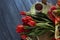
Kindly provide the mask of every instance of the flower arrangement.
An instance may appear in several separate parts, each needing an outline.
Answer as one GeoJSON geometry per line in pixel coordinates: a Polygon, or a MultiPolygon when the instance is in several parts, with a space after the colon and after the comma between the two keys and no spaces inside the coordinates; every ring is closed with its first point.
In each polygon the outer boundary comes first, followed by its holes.
{"type": "MultiPolygon", "coordinates": [[[[59,26],[60,22],[60,7],[54,6],[51,7],[47,14],[43,13],[42,10],[43,6],[41,4],[37,3],[37,5],[36,3],[34,7],[36,8],[36,9],[29,12],[22,11],[19,13],[23,16],[22,19],[23,24],[21,24],[17,25],[16,30],[17,33],[20,33],[20,35],[22,39],[23,40],[39,40],[39,36],[41,36],[47,33],[47,32],[51,32],[52,33],[48,35],[51,35],[48,37],[50,37],[54,36],[55,38],[50,39],[53,40],[57,40],[55,39],[60,40],[60,38],[58,34],[60,34],[56,32],[59,32],[59,29],[58,29],[60,25],[59,26]],[[32,13],[30,12],[35,11],[32,13]]],[[[59,2],[58,4],[60,5],[59,2]]]]}

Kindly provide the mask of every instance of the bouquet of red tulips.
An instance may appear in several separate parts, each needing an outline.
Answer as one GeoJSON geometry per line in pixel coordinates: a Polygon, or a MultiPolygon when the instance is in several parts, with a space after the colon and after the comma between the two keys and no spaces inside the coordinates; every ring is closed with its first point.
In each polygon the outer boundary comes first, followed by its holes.
{"type": "MultiPolygon", "coordinates": [[[[44,13],[39,10],[42,10],[43,6],[40,4],[35,4],[38,6],[35,6],[35,10],[36,9],[35,11],[34,9],[32,14],[30,10],[29,12],[21,11],[20,13],[22,16],[22,24],[18,24],[16,28],[16,31],[18,34],[19,32],[22,39],[23,40],[39,40],[39,36],[41,36],[47,33],[47,32],[51,32],[52,33],[48,35],[51,35],[49,37],[55,36],[55,38],[50,40],[54,40],[57,39],[57,35],[58,36],[57,33],[56,28],[57,30],[57,26],[59,26],[60,22],[60,7],[52,6],[50,10],[49,10],[47,14],[44,13]]],[[[58,39],[59,39],[60,38],[58,38],[58,39]]]]}

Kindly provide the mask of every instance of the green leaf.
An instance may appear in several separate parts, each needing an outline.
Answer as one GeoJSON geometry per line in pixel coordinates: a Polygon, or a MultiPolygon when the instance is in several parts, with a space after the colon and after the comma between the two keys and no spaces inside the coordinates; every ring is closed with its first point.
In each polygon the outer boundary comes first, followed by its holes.
{"type": "Polygon", "coordinates": [[[34,36],[35,36],[35,33],[33,32],[32,32],[27,35],[34,36]]]}
{"type": "Polygon", "coordinates": [[[36,26],[42,28],[48,28],[48,25],[45,23],[37,23],[36,26]]]}
{"type": "Polygon", "coordinates": [[[38,18],[42,19],[43,17],[43,20],[47,21],[45,20],[51,21],[46,14],[42,13],[38,13],[36,14],[38,18]]]}
{"type": "Polygon", "coordinates": [[[32,29],[36,27],[25,26],[24,30],[25,29],[32,29]]]}
{"type": "Polygon", "coordinates": [[[34,19],[40,21],[46,21],[36,16],[30,16],[34,19]]]}

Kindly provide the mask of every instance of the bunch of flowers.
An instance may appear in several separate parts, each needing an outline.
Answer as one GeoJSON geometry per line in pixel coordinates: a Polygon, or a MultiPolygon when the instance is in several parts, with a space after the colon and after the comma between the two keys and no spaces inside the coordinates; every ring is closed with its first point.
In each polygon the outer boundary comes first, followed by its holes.
{"type": "Polygon", "coordinates": [[[17,25],[16,32],[21,34],[21,38],[25,40],[26,40],[27,36],[28,37],[27,35],[28,31],[29,33],[31,29],[26,29],[29,27],[30,28],[34,28],[36,24],[36,23],[31,16],[27,16],[26,14],[27,13],[23,11],[19,13],[23,16],[24,16],[22,19],[23,24],[21,25],[22,24],[17,25]]]}
{"type": "MultiPolygon", "coordinates": [[[[56,30],[55,26],[60,23],[60,8],[55,7],[57,6],[52,6],[50,10],[49,10],[47,14],[41,12],[37,12],[35,15],[31,14],[31,12],[29,12],[29,13],[24,11],[20,12],[20,13],[23,17],[22,16],[22,21],[23,23],[22,24],[18,24],[16,28],[16,31],[18,34],[19,32],[22,39],[23,40],[35,40],[36,37],[37,39],[38,40],[39,40],[37,37],[45,34],[48,32],[51,32],[50,37],[51,35],[54,36],[55,34],[55,28],[56,30]],[[30,39],[33,38],[34,37],[34,39],[30,39]]],[[[37,7],[39,8],[40,6],[40,9],[39,9],[35,8],[40,11],[41,9],[42,11],[42,6],[38,5],[37,7]]],[[[56,40],[54,37],[53,39],[50,40],[56,40]]],[[[59,37],[57,40],[60,40],[59,37]]],[[[59,2],[58,4],[60,5],[59,2]]],[[[33,11],[34,11],[34,10],[33,9],[33,11]]]]}

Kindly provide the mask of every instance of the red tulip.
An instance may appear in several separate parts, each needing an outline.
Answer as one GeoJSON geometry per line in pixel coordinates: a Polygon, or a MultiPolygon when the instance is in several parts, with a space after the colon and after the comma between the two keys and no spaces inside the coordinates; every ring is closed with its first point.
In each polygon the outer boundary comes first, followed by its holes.
{"type": "Polygon", "coordinates": [[[24,22],[24,23],[29,21],[33,19],[29,16],[24,17],[22,18],[22,22],[24,22]]]}
{"type": "Polygon", "coordinates": [[[37,24],[36,23],[35,21],[32,21],[28,22],[28,25],[32,27],[33,27],[37,24]]]}
{"type": "Polygon", "coordinates": [[[25,11],[21,11],[20,14],[22,15],[26,15],[26,12],[25,11]]]}
{"type": "Polygon", "coordinates": [[[52,6],[50,10],[52,10],[50,11],[56,10],[56,6],[52,6]]]}
{"type": "Polygon", "coordinates": [[[28,16],[26,16],[27,21],[33,20],[32,19],[32,17],[28,16]]]}
{"type": "Polygon", "coordinates": [[[59,21],[55,19],[55,24],[59,23],[57,22],[59,21]]]}
{"type": "Polygon", "coordinates": [[[18,25],[16,29],[16,32],[19,33],[24,32],[24,26],[22,25],[18,25]]]}
{"type": "Polygon", "coordinates": [[[59,2],[58,0],[57,5],[60,6],[60,1],[59,2]]]}
{"type": "Polygon", "coordinates": [[[57,4],[60,6],[60,3],[57,4]]]}
{"type": "Polygon", "coordinates": [[[24,17],[22,19],[23,25],[27,25],[28,22],[32,20],[33,19],[29,16],[24,17]]]}
{"type": "Polygon", "coordinates": [[[60,21],[60,17],[57,17],[57,20],[60,21]]]}
{"type": "Polygon", "coordinates": [[[60,22],[60,18],[57,17],[55,20],[55,24],[58,24],[56,23],[60,22]]]}
{"type": "Polygon", "coordinates": [[[21,38],[24,40],[26,40],[27,36],[28,35],[21,35],[21,38]]]}
{"type": "Polygon", "coordinates": [[[26,17],[23,17],[22,20],[23,23],[27,23],[28,22],[26,17]]]}
{"type": "Polygon", "coordinates": [[[51,19],[55,24],[55,17],[53,15],[51,9],[49,12],[48,10],[48,15],[49,19],[51,19]]]}
{"type": "Polygon", "coordinates": [[[55,16],[53,14],[53,10],[56,10],[56,6],[52,6],[50,10],[48,11],[48,15],[49,19],[51,19],[55,24],[55,16]]]}

